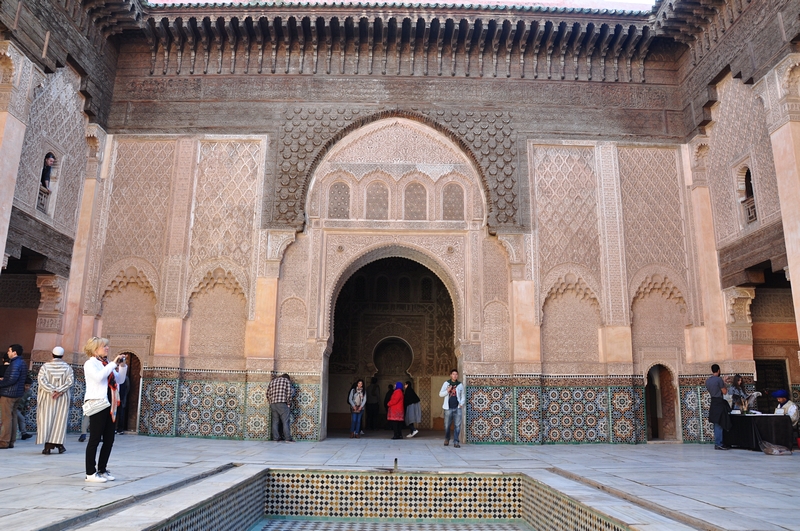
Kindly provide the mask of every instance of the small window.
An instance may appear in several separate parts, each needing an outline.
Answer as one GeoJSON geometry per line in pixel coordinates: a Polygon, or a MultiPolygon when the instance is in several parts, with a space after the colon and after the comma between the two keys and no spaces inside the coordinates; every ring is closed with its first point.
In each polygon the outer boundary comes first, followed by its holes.
{"type": "Polygon", "coordinates": [[[411,298],[411,284],[410,279],[406,277],[399,278],[399,298],[398,296],[400,302],[410,302],[411,298]]]}
{"type": "Polygon", "coordinates": [[[377,278],[376,283],[376,287],[375,300],[379,302],[389,302],[389,283],[387,277],[382,276],[377,278]]]}
{"type": "Polygon", "coordinates": [[[457,183],[449,183],[444,187],[443,194],[443,220],[464,221],[464,196],[462,188],[457,183]]]}
{"type": "Polygon", "coordinates": [[[49,205],[52,193],[51,184],[51,178],[54,177],[53,172],[53,168],[56,164],[56,156],[51,152],[49,152],[45,155],[40,177],[40,186],[38,192],[36,207],[40,212],[47,214],[49,213],[49,205]]]}
{"type": "Polygon", "coordinates": [[[405,214],[404,218],[407,220],[423,220],[427,219],[427,196],[425,187],[419,183],[411,183],[405,190],[405,214]]]}
{"type": "Polygon", "coordinates": [[[331,219],[349,219],[349,207],[350,203],[349,188],[347,184],[341,182],[333,183],[329,191],[328,212],[328,217],[331,219]]]}
{"type": "Polygon", "coordinates": [[[421,300],[426,301],[433,301],[433,283],[430,278],[424,277],[421,282],[421,300]]]}
{"type": "Polygon", "coordinates": [[[385,184],[376,181],[372,183],[367,187],[366,198],[366,219],[383,220],[387,220],[389,212],[389,196],[388,189],[385,184]]]}
{"type": "Polygon", "coordinates": [[[757,221],[757,214],[753,189],[751,169],[747,168],[744,177],[744,198],[742,202],[745,218],[748,224],[757,221]]]}

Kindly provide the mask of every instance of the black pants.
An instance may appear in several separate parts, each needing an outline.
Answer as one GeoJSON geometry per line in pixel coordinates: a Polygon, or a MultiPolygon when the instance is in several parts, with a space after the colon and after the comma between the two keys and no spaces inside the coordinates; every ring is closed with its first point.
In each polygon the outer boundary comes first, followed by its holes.
{"type": "Polygon", "coordinates": [[[112,420],[109,407],[89,417],[89,440],[86,448],[85,461],[86,474],[91,475],[97,472],[103,473],[107,471],[107,465],[113,445],[115,436],[115,422],[112,420]],[[97,448],[102,438],[103,443],[99,455],[99,460],[95,467],[95,459],[97,448]]]}
{"type": "Polygon", "coordinates": [[[379,404],[375,403],[375,404],[366,403],[366,425],[368,429],[372,430],[377,429],[378,420],[379,412],[379,404]]]}
{"type": "Polygon", "coordinates": [[[398,439],[402,438],[402,431],[403,421],[391,421],[391,422],[394,432],[393,438],[398,439]]]}

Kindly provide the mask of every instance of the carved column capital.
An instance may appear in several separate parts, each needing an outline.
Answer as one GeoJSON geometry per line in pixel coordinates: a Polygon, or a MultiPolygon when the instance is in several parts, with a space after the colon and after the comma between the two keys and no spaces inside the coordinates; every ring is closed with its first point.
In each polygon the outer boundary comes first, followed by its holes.
{"type": "Polygon", "coordinates": [[[37,286],[40,291],[40,304],[38,310],[36,329],[37,333],[45,332],[61,334],[63,326],[63,316],[66,304],[66,295],[68,279],[55,275],[37,275],[37,286]]]}
{"type": "Polygon", "coordinates": [[[25,124],[27,120],[33,98],[33,88],[43,81],[45,75],[10,41],[0,41],[0,112],[8,112],[25,124]]]}
{"type": "Polygon", "coordinates": [[[732,287],[723,290],[725,301],[727,322],[728,340],[728,344],[741,344],[752,345],[752,320],[750,310],[752,302],[755,297],[755,288],[743,287],[732,287]]]}
{"type": "Polygon", "coordinates": [[[279,274],[281,261],[288,246],[295,240],[296,234],[294,230],[262,230],[259,239],[258,270],[258,276],[264,278],[277,278],[279,274]]]}
{"type": "Polygon", "coordinates": [[[800,53],[793,53],[788,55],[753,86],[754,90],[763,103],[765,108],[769,133],[773,132],[789,121],[800,121],[800,53]]]}

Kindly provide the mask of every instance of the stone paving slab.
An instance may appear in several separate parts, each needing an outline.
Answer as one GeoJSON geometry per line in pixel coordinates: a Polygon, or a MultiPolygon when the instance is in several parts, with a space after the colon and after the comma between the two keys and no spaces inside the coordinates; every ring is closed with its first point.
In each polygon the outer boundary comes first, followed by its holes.
{"type": "MultiPolygon", "coordinates": [[[[681,511],[718,528],[744,531],[800,529],[795,513],[775,506],[800,507],[800,490],[795,487],[800,470],[800,452],[790,456],[768,456],[762,453],[745,451],[717,452],[709,445],[556,445],[534,446],[512,445],[464,445],[459,449],[443,447],[441,437],[430,435],[402,441],[391,441],[384,432],[356,440],[333,437],[321,442],[279,443],[274,442],[142,437],[128,434],[116,440],[109,467],[118,480],[104,484],[88,484],[83,479],[84,444],[71,434],[66,442],[67,454],[45,456],[31,440],[19,442],[14,449],[2,450],[0,472],[0,528],[18,531],[40,529],[72,517],[130,501],[230,463],[286,468],[367,470],[392,467],[398,457],[400,471],[505,472],[524,472],[536,477],[550,476],[548,469],[560,469],[675,511],[681,511]]],[[[590,505],[603,512],[638,514],[635,504],[601,492],[592,487],[580,485],[585,491],[578,492],[575,481],[564,480],[561,491],[590,501],[590,505]]],[[[654,522],[638,528],[655,531],[659,524],[654,522]]]]}

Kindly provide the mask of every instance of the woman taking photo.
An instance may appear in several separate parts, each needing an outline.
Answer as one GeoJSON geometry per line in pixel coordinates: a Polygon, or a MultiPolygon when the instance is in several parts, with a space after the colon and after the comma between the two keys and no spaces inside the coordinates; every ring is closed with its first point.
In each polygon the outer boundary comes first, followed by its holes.
{"type": "Polygon", "coordinates": [[[102,483],[116,479],[108,472],[107,465],[114,441],[116,413],[120,402],[118,392],[119,386],[125,381],[127,369],[124,355],[117,356],[112,363],[108,361],[108,339],[104,338],[92,337],[83,348],[88,358],[84,364],[86,387],[83,407],[85,415],[89,417],[89,439],[86,450],[85,464],[86,468],[86,481],[102,483]],[[95,461],[97,448],[102,438],[103,443],[100,451],[99,462],[95,461]]]}
{"type": "Polygon", "coordinates": [[[366,394],[363,379],[358,379],[356,383],[351,389],[348,399],[351,411],[351,417],[350,438],[360,438],[359,433],[361,430],[362,419],[365,403],[366,405],[366,394]]]}

